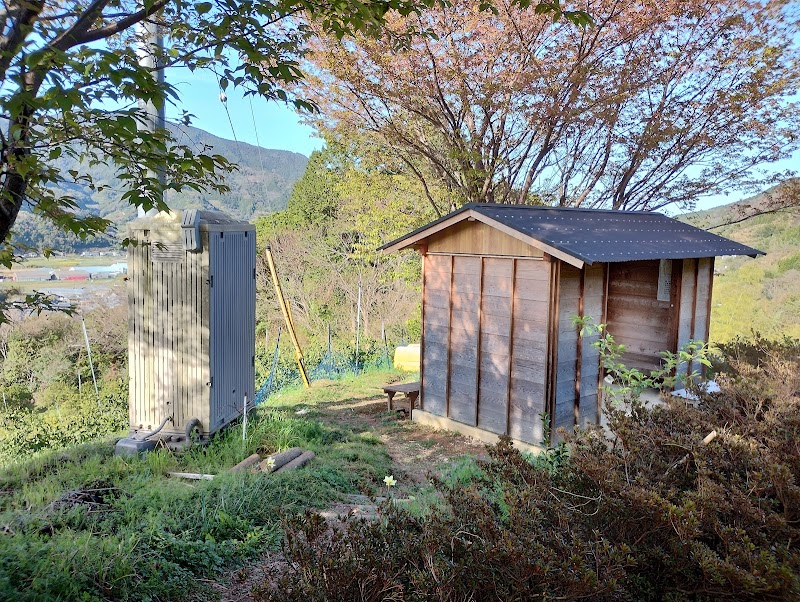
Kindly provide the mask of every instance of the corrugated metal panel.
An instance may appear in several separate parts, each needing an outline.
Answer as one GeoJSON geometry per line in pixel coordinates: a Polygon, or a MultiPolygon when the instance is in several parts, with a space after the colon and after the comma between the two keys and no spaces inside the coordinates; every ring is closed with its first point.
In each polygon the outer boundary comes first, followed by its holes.
{"type": "Polygon", "coordinates": [[[765,253],[758,250],[678,221],[656,212],[641,212],[534,206],[487,204],[469,204],[448,215],[387,244],[383,248],[391,247],[461,213],[473,210],[503,225],[587,263],[630,261],[634,260],[702,258],[729,255],[745,255],[754,256],[765,253]]]}
{"type": "Polygon", "coordinates": [[[250,404],[254,402],[254,377],[253,355],[255,343],[255,235],[254,231],[236,232],[209,232],[211,265],[210,276],[212,280],[210,314],[210,362],[213,380],[211,409],[213,430],[240,416],[245,394],[250,404]]]}
{"type": "Polygon", "coordinates": [[[144,220],[131,224],[130,238],[138,243],[129,249],[129,398],[130,425],[133,431],[154,429],[167,415],[174,418],[161,433],[182,434],[192,417],[201,420],[201,434],[213,433],[239,415],[244,392],[251,401],[254,397],[255,281],[255,230],[250,224],[223,219],[219,214],[210,215],[210,226],[201,213],[203,232],[197,231],[201,244],[199,252],[178,251],[182,235],[180,222],[144,220]]]}

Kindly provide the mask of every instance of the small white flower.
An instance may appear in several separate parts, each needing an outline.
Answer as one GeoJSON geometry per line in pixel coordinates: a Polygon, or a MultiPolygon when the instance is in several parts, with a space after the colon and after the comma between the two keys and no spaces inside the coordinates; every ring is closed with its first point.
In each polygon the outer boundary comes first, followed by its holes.
{"type": "Polygon", "coordinates": [[[267,466],[270,471],[274,470],[275,466],[275,459],[272,457],[268,457],[265,462],[267,466]]]}
{"type": "Polygon", "coordinates": [[[395,479],[392,474],[384,477],[383,481],[387,487],[391,487],[395,485],[397,481],[395,479]]]}

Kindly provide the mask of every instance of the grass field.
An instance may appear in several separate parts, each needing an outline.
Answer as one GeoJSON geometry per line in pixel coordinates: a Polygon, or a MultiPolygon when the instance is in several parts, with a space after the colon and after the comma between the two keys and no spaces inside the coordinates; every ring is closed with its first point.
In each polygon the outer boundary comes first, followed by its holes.
{"type": "MultiPolygon", "coordinates": [[[[385,411],[380,386],[403,377],[395,371],[375,371],[337,381],[321,381],[309,390],[295,388],[276,395],[252,413],[245,442],[239,425],[234,425],[203,448],[196,447],[180,455],[163,449],[138,458],[114,457],[112,439],[45,455],[4,469],[0,479],[0,600],[163,600],[214,599],[211,584],[236,567],[280,545],[282,517],[309,508],[326,508],[347,494],[375,494],[385,491],[382,480],[387,474],[403,474],[391,456],[378,431],[404,434],[419,428],[385,411]],[[230,473],[226,470],[254,452],[265,454],[295,446],[314,451],[317,456],[309,467],[279,475],[230,473]],[[181,481],[166,476],[171,471],[217,474],[213,481],[181,481]],[[361,406],[369,410],[358,415],[361,406]]],[[[414,449],[426,454],[438,452],[453,436],[418,431],[414,449]]],[[[401,455],[414,461],[407,448],[401,455]]]]}
{"type": "Polygon", "coordinates": [[[34,268],[67,269],[72,267],[95,266],[108,266],[119,262],[126,261],[126,257],[122,256],[92,256],[67,255],[63,256],[52,256],[48,258],[43,257],[31,258],[26,258],[19,264],[19,268],[25,269],[34,268]]]}

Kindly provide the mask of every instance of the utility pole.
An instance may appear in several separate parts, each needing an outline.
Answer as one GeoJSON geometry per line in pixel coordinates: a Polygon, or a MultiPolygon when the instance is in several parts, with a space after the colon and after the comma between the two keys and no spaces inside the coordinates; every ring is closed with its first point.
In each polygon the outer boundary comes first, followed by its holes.
{"type": "MultiPolygon", "coordinates": [[[[150,70],[159,85],[164,84],[164,69],[157,64],[157,59],[163,49],[163,37],[160,26],[146,19],[139,23],[138,27],[139,41],[137,52],[140,67],[150,70]]],[[[140,125],[146,132],[155,132],[159,129],[165,129],[165,102],[157,108],[153,102],[140,99],[138,104],[140,109],[145,113],[144,123],[140,125]]],[[[156,173],[162,190],[165,183],[165,171],[161,166],[156,173]]],[[[159,210],[154,208],[146,212],[139,206],[138,213],[139,217],[156,215],[159,210]]]]}

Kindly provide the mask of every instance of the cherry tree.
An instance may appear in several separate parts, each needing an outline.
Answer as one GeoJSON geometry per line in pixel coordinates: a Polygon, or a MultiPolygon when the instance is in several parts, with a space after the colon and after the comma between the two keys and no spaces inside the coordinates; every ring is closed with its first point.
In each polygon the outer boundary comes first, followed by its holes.
{"type": "MultiPolygon", "coordinates": [[[[308,120],[343,137],[366,132],[430,187],[445,186],[453,202],[533,202],[621,209],[654,209],[674,204],[688,209],[702,196],[763,186],[771,178],[768,166],[797,150],[800,114],[795,95],[800,74],[798,26],[800,6],[787,0],[662,0],[591,0],[584,6],[594,23],[581,28],[505,1],[496,4],[496,12],[481,11],[471,0],[457,0],[447,9],[436,7],[405,17],[392,15],[383,39],[340,40],[319,30],[301,68],[308,74],[292,89],[322,109],[308,120]],[[400,51],[388,51],[385,36],[411,28],[433,31],[435,36],[414,38],[400,51]]],[[[432,193],[427,198],[440,214],[448,209],[432,193]]]]}

